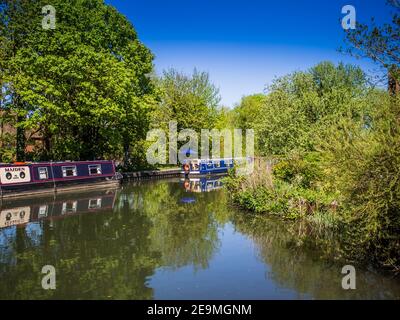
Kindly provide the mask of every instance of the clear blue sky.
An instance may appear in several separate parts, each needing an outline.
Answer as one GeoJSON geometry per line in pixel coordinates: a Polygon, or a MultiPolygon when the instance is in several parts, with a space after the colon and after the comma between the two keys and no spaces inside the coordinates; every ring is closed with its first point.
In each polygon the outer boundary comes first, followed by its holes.
{"type": "Polygon", "coordinates": [[[343,44],[344,32],[341,27],[342,7],[349,4],[357,9],[357,21],[368,22],[374,16],[377,22],[388,22],[390,9],[384,0],[351,0],[347,1],[335,0],[292,0],[282,1],[260,0],[152,0],[107,0],[132,22],[141,40],[152,50],[156,57],[155,62],[157,73],[161,73],[163,69],[171,67],[189,74],[195,67],[200,70],[209,72],[212,80],[220,89],[223,105],[232,106],[239,101],[243,95],[262,92],[274,78],[296,70],[304,70],[323,60],[350,62],[361,66],[367,71],[372,71],[377,68],[367,60],[355,60],[336,51],[343,44]]]}

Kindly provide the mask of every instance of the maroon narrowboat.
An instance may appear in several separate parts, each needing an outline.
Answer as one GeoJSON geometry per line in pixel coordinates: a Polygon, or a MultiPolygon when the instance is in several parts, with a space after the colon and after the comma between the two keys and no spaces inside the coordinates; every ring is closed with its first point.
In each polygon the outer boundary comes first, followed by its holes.
{"type": "Polygon", "coordinates": [[[109,186],[113,184],[119,184],[122,177],[116,170],[114,161],[105,161],[78,161],[27,163],[0,164],[0,198],[14,197],[24,195],[33,195],[51,192],[73,191],[103,186],[109,186]]]}

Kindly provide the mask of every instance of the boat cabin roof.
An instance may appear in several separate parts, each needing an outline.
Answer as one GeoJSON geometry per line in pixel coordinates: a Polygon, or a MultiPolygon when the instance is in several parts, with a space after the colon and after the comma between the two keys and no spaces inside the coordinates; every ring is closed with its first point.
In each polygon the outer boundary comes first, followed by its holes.
{"type": "Polygon", "coordinates": [[[73,164],[71,165],[80,164],[89,164],[94,163],[92,164],[105,163],[109,163],[113,161],[109,160],[103,160],[83,161],[71,161],[68,160],[64,161],[60,161],[50,162],[52,161],[44,162],[24,162],[4,163],[0,163],[0,166],[8,166],[6,167],[15,166],[21,166],[40,165],[61,165],[66,164],[64,165],[73,164]]]}
{"type": "Polygon", "coordinates": [[[242,161],[249,160],[249,158],[244,158],[245,157],[241,158],[228,158],[208,159],[191,159],[193,160],[188,159],[189,161],[196,162],[205,163],[216,162],[220,162],[222,161],[227,162],[238,161],[242,161]]]}

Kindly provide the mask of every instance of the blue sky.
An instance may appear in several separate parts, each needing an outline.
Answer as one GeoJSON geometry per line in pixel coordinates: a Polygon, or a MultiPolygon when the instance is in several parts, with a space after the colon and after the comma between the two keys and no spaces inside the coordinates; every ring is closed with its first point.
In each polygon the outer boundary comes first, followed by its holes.
{"type": "Polygon", "coordinates": [[[343,5],[354,5],[357,13],[357,21],[368,22],[374,16],[377,22],[389,22],[391,8],[385,5],[386,0],[359,0],[355,1],[327,0],[289,0],[285,1],[255,0],[172,0],[168,1],[148,0],[107,0],[106,2],[114,6],[132,22],[141,39],[152,51],[156,55],[155,63],[157,74],[170,67],[190,74],[194,68],[209,72],[211,79],[220,89],[222,104],[233,107],[245,95],[262,92],[266,86],[276,77],[298,70],[304,70],[323,60],[337,62],[342,61],[357,64],[367,71],[376,71],[376,66],[367,60],[357,60],[340,53],[336,50],[343,44],[344,32],[341,27],[342,11],[343,5]]]}

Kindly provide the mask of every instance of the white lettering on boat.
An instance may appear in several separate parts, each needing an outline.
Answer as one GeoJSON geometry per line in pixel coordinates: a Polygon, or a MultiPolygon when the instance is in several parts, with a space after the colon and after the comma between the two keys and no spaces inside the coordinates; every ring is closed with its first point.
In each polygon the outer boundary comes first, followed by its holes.
{"type": "Polygon", "coordinates": [[[0,180],[1,184],[9,184],[26,183],[31,181],[31,179],[29,167],[25,166],[20,166],[22,167],[1,167],[0,170],[0,180]]]}

